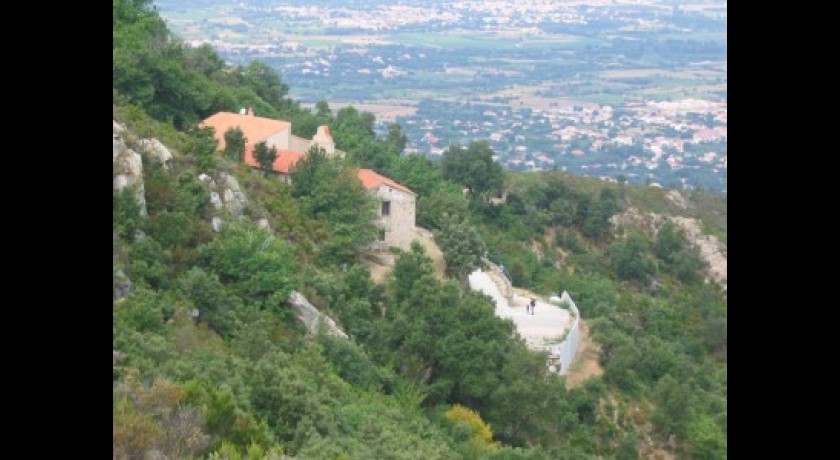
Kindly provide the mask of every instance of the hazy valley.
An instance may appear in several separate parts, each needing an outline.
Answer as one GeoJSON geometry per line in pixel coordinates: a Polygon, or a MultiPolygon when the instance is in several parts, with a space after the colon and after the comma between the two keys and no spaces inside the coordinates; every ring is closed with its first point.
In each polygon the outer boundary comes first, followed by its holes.
{"type": "Polygon", "coordinates": [[[546,1],[438,2],[421,1],[315,2],[252,1],[234,4],[212,0],[199,2],[158,1],[163,16],[174,30],[190,44],[209,43],[228,61],[241,64],[257,57],[277,69],[292,88],[290,94],[307,105],[326,99],[334,109],[350,104],[372,111],[382,122],[397,121],[408,135],[407,152],[438,156],[451,144],[487,138],[504,166],[513,170],[566,170],[587,175],[674,187],[726,191],[727,153],[726,2],[613,1],[546,1]]]}

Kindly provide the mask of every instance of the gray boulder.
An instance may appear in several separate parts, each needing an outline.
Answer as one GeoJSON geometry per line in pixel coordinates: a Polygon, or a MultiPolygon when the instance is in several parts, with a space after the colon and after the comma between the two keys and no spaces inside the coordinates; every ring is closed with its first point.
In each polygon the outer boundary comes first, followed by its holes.
{"type": "Polygon", "coordinates": [[[140,146],[159,160],[165,169],[169,169],[170,165],[169,164],[173,157],[172,153],[159,141],[154,138],[149,139],[141,139],[139,142],[140,146]]]}
{"type": "Polygon", "coordinates": [[[128,277],[124,273],[122,269],[119,269],[115,275],[115,296],[116,300],[120,300],[126,297],[131,291],[132,283],[128,277]]]}
{"type": "Polygon", "coordinates": [[[115,120],[113,120],[113,131],[114,137],[116,137],[121,136],[124,132],[125,134],[126,129],[125,125],[124,125],[120,123],[115,120]]]}
{"type": "Polygon", "coordinates": [[[113,181],[113,189],[120,190],[128,186],[136,186],[136,197],[137,201],[140,206],[140,214],[145,216],[147,214],[145,198],[145,192],[142,177],[143,172],[142,165],[142,159],[140,154],[127,147],[124,141],[120,136],[113,139],[113,169],[116,174],[113,181]]]}
{"type": "Polygon", "coordinates": [[[213,190],[217,189],[216,188],[216,184],[212,177],[206,174],[202,173],[198,177],[201,181],[213,190]]]}
{"type": "Polygon", "coordinates": [[[216,232],[220,232],[224,224],[224,222],[221,218],[214,216],[211,220],[211,225],[212,229],[216,232]]]}
{"type": "Polygon", "coordinates": [[[329,317],[320,313],[300,292],[294,291],[289,295],[289,300],[297,317],[305,326],[310,337],[316,335],[322,326],[326,329],[327,334],[338,337],[344,338],[348,338],[347,334],[329,317]]]}
{"type": "Polygon", "coordinates": [[[212,204],[216,210],[221,210],[224,206],[220,197],[218,193],[214,191],[210,191],[210,200],[212,204]]]}

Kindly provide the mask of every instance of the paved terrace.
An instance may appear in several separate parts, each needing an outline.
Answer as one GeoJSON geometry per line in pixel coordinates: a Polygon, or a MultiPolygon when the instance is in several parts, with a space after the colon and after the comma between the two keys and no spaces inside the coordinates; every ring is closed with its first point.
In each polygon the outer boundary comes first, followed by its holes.
{"type": "Polygon", "coordinates": [[[480,269],[469,275],[469,284],[472,289],[489,295],[494,299],[496,306],[495,314],[502,318],[511,318],[520,334],[525,340],[528,347],[534,350],[547,350],[547,345],[558,342],[557,338],[564,334],[572,324],[572,317],[568,311],[538,298],[534,316],[526,313],[526,305],[530,300],[530,298],[514,294],[512,306],[502,294],[498,286],[487,272],[480,269]]]}

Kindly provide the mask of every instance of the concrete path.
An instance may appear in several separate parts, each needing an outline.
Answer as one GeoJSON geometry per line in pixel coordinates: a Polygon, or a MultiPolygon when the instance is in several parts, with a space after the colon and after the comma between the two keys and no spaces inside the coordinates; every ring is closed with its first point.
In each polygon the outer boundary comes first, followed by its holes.
{"type": "Polygon", "coordinates": [[[537,298],[537,303],[534,315],[526,314],[526,305],[530,300],[530,298],[514,294],[512,306],[501,293],[499,288],[486,271],[479,269],[469,275],[469,283],[472,289],[486,294],[492,297],[496,305],[496,315],[502,318],[508,318],[512,319],[519,333],[525,340],[529,348],[536,350],[545,350],[547,342],[557,343],[554,339],[562,335],[572,325],[572,318],[568,311],[537,298]]]}

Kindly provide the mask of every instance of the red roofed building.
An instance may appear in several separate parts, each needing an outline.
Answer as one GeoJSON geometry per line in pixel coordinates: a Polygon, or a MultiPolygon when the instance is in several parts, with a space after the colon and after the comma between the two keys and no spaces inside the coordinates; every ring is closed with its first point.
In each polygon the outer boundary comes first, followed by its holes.
{"type": "MultiPolygon", "coordinates": [[[[277,149],[277,156],[272,166],[273,171],[279,175],[281,179],[287,182],[289,181],[289,174],[292,168],[299,160],[305,156],[304,153],[287,150],[281,150],[277,149]]],[[[255,168],[260,168],[259,164],[253,155],[254,148],[254,144],[247,144],[243,159],[245,163],[255,168]]]]}
{"type": "Polygon", "coordinates": [[[251,108],[246,114],[239,114],[228,112],[219,112],[207,118],[199,124],[203,127],[213,127],[215,131],[215,137],[221,151],[225,148],[224,133],[232,128],[238,127],[242,130],[248,144],[253,144],[264,142],[269,146],[273,146],[279,149],[289,149],[289,141],[291,134],[291,126],[290,122],[255,116],[251,108]]]}
{"type": "Polygon", "coordinates": [[[215,132],[214,136],[221,151],[225,148],[224,133],[232,128],[238,127],[243,131],[247,144],[252,145],[262,142],[279,150],[299,152],[307,152],[312,146],[317,145],[322,148],[328,156],[336,155],[343,156],[344,152],[336,149],[329,127],[325,125],[319,126],[316,133],[311,140],[302,138],[291,134],[291,123],[285,121],[256,116],[251,108],[238,114],[229,112],[219,112],[207,118],[199,124],[203,127],[213,127],[215,132]]]}
{"type": "Polygon", "coordinates": [[[385,176],[381,175],[370,169],[360,169],[357,174],[365,189],[379,199],[378,224],[382,230],[380,234],[380,244],[386,247],[396,246],[408,250],[415,233],[415,217],[416,193],[404,186],[385,176]]]}
{"type": "MultiPolygon", "coordinates": [[[[312,140],[307,140],[291,134],[291,123],[254,116],[251,109],[245,114],[236,114],[228,112],[220,112],[204,120],[200,126],[213,126],[220,150],[224,148],[224,132],[233,127],[240,127],[247,140],[246,148],[243,158],[244,162],[255,169],[260,167],[253,154],[255,144],[263,142],[277,150],[277,156],[271,168],[282,180],[288,182],[292,168],[305,156],[313,145],[323,148],[326,154],[343,156],[344,152],[336,149],[328,125],[319,126],[312,140]]],[[[357,176],[367,191],[379,200],[378,221],[381,231],[379,241],[372,246],[384,249],[394,246],[408,250],[415,233],[415,207],[416,193],[393,180],[370,169],[359,169],[357,176]]]]}

